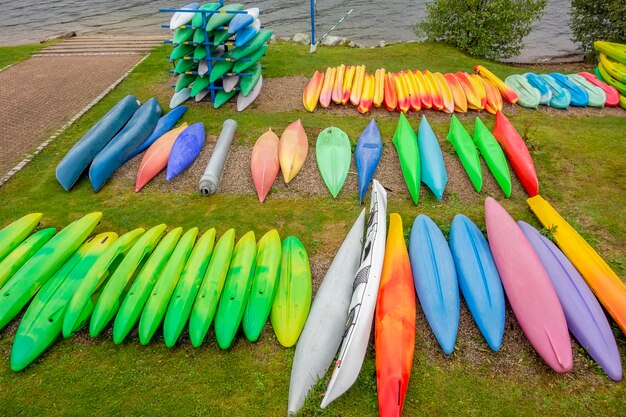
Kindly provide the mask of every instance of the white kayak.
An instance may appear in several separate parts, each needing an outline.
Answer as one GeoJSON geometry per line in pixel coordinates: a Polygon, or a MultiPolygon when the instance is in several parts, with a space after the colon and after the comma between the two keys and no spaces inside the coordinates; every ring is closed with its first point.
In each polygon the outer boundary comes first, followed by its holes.
{"type": "MultiPolygon", "coordinates": [[[[195,13],[191,12],[177,12],[171,17],[170,24],[170,29],[175,29],[188,23],[193,19],[195,13]]],[[[196,10],[200,7],[199,3],[191,3],[186,5],[178,10],[196,10]]]]}
{"type": "Polygon", "coordinates": [[[232,91],[236,86],[239,81],[240,77],[238,76],[229,76],[223,78],[223,88],[226,93],[228,93],[232,91]]]}
{"type": "Polygon", "coordinates": [[[210,88],[206,88],[198,93],[194,98],[195,100],[195,102],[199,102],[207,96],[210,92],[210,88]]]}
{"type": "Polygon", "coordinates": [[[259,95],[262,88],[263,79],[261,75],[259,80],[251,92],[247,96],[243,96],[240,92],[237,97],[237,110],[240,112],[246,109],[259,95]]]}
{"type": "Polygon", "coordinates": [[[173,95],[169,104],[170,109],[173,109],[177,107],[186,101],[190,98],[191,90],[191,89],[187,87],[188,88],[184,88],[177,92],[173,95]]]}
{"type": "Polygon", "coordinates": [[[373,180],[370,210],[365,242],[360,265],[353,284],[353,294],[351,299],[346,330],[336,363],[324,397],[321,404],[321,408],[325,408],[333,401],[347,391],[355,382],[361,369],[366,353],[370,337],[384,258],[386,238],[386,215],[387,201],[386,192],[377,180],[373,180]]]}
{"type": "Polygon", "coordinates": [[[365,209],[360,215],[352,227],[335,256],[316,294],[307,320],[296,347],[292,369],[289,392],[288,415],[294,415],[301,409],[309,392],[326,373],[336,355],[344,334],[352,292],[354,278],[359,266],[362,249],[362,243],[365,226],[365,209]]]}

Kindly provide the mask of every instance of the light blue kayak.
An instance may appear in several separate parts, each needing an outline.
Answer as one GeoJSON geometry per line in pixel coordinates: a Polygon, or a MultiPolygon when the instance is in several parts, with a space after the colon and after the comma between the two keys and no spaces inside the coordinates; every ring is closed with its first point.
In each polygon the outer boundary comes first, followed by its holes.
{"type": "Polygon", "coordinates": [[[237,47],[242,47],[250,41],[259,33],[261,25],[260,26],[260,22],[257,18],[253,23],[246,27],[238,31],[235,38],[235,43],[237,47]]]}
{"type": "Polygon", "coordinates": [[[424,215],[419,215],[414,221],[410,235],[409,252],[414,282],[417,295],[428,322],[436,338],[445,354],[449,355],[453,352],[458,330],[460,305],[459,298],[459,290],[454,262],[447,242],[441,231],[431,219],[424,215]]]}
{"type": "Polygon", "coordinates": [[[501,347],[505,321],[505,304],[502,284],[486,238],[474,223],[464,215],[460,214],[455,217],[451,225],[450,236],[450,246],[456,269],[460,288],[475,322],[491,349],[497,352],[501,347]]]}
{"type": "Polygon", "coordinates": [[[423,183],[427,185],[438,199],[441,200],[448,180],[442,153],[439,143],[434,133],[425,116],[422,116],[418,132],[418,143],[420,159],[421,173],[421,179],[423,183]]]}
{"type": "Polygon", "coordinates": [[[189,108],[185,106],[175,108],[160,118],[151,134],[132,154],[129,159],[131,159],[148,148],[158,139],[163,135],[174,128],[175,125],[188,109],[189,108]]]}
{"type": "Polygon", "coordinates": [[[525,73],[524,76],[530,85],[539,90],[540,94],[540,104],[548,106],[550,105],[550,101],[552,97],[552,91],[548,85],[544,81],[543,79],[536,74],[532,73],[525,73]]]}
{"type": "Polygon", "coordinates": [[[383,147],[381,136],[376,122],[373,118],[363,132],[357,142],[355,150],[355,158],[358,177],[359,193],[359,203],[362,204],[363,199],[372,180],[382,155],[383,147]]]}
{"type": "Polygon", "coordinates": [[[565,109],[569,107],[571,100],[571,96],[568,90],[560,86],[550,75],[544,74],[540,74],[539,76],[548,86],[552,92],[552,96],[549,105],[554,108],[565,109]]]}
{"type": "Polygon", "coordinates": [[[571,99],[570,106],[583,107],[587,106],[589,101],[589,97],[586,91],[571,81],[566,75],[558,73],[551,73],[550,75],[561,87],[565,89],[570,93],[571,99]]]}

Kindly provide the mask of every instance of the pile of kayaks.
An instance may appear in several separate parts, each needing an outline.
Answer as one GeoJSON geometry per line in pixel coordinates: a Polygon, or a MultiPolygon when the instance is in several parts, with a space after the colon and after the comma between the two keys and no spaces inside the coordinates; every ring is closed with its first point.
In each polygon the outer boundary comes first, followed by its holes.
{"type": "Polygon", "coordinates": [[[313,112],[318,104],[326,109],[333,103],[343,105],[350,103],[355,106],[360,113],[367,113],[374,107],[384,106],[389,111],[397,110],[404,113],[424,109],[440,110],[448,113],[486,110],[493,114],[502,109],[503,97],[512,104],[517,100],[517,95],[493,74],[480,65],[475,68],[477,74],[462,72],[444,74],[437,72],[414,70],[406,70],[396,73],[388,72],[383,68],[376,69],[374,75],[367,73],[364,66],[342,66],[327,68],[325,73],[316,71],[306,86],[303,93],[303,105],[309,111],[313,112]]]}
{"type": "Polygon", "coordinates": [[[244,5],[237,3],[221,5],[219,1],[202,5],[194,3],[184,6],[172,16],[168,27],[173,30],[172,41],[166,41],[174,46],[168,58],[175,67],[171,72],[176,75],[175,92],[170,101],[170,108],[175,108],[191,98],[198,102],[207,97],[211,99],[215,108],[218,108],[237,94],[237,110],[241,111],[248,107],[258,96],[262,87],[262,68],[260,60],[265,54],[273,31],[261,29],[260,12],[259,8],[250,8],[243,10],[244,5]]]}
{"type": "Polygon", "coordinates": [[[270,230],[257,242],[253,231],[244,234],[235,244],[235,230],[229,229],[216,241],[216,229],[209,229],[198,239],[198,227],[184,232],[180,227],[167,231],[164,223],[147,230],[139,228],[119,236],[114,232],[101,233],[89,238],[103,215],[97,211],[77,220],[59,232],[52,228],[34,231],[43,215],[36,213],[27,215],[0,230],[0,330],[25,309],[24,315],[17,330],[11,353],[11,368],[15,371],[22,370],[36,359],[61,335],[67,338],[88,325],[91,337],[97,337],[111,323],[114,343],[121,344],[137,324],[140,343],[148,344],[162,324],[165,345],[173,347],[187,325],[192,345],[198,348],[203,342],[212,323],[219,347],[226,350],[232,343],[240,326],[248,340],[257,341],[269,317],[279,343],[288,348],[296,343],[309,312],[312,288],[310,267],[306,250],[298,238],[290,236],[281,241],[277,230],[270,230]]]}
{"type": "Polygon", "coordinates": [[[605,83],[617,90],[619,94],[619,106],[626,109],[626,45],[622,44],[600,41],[595,41],[594,46],[595,50],[599,52],[599,61],[598,65],[595,69],[595,74],[600,81],[605,83]]]}
{"type": "Polygon", "coordinates": [[[322,379],[333,362],[334,367],[321,403],[323,409],[350,388],[358,377],[369,344],[372,322],[375,328],[376,375],[380,416],[400,416],[412,368],[416,333],[415,320],[418,300],[435,337],[445,354],[453,354],[459,323],[460,299],[462,294],[477,326],[491,350],[500,351],[505,329],[505,295],[522,330],[535,351],[556,373],[570,372],[574,365],[569,331],[612,380],[619,381],[622,377],[622,364],[616,341],[602,305],[626,334],[626,286],[577,232],[539,195],[529,199],[528,203],[543,225],[551,229],[560,249],[530,224],[515,221],[495,199],[489,198],[484,202],[488,241],[479,228],[466,216],[459,214],[452,221],[448,242],[439,228],[428,216],[420,215],[413,221],[407,250],[400,215],[391,213],[386,234],[386,194],[381,185],[374,179],[368,221],[362,212],[339,249],[314,299],[310,313],[296,347],[291,376],[288,407],[288,415],[296,415],[311,390],[322,379]]]}
{"type": "Polygon", "coordinates": [[[536,109],[541,105],[548,106],[559,109],[566,109],[570,106],[577,107],[593,107],[598,108],[619,106],[620,100],[620,95],[616,89],[602,81],[593,74],[585,72],[574,74],[564,74],[555,72],[548,74],[539,74],[531,73],[511,75],[505,79],[505,83],[517,93],[519,97],[518,104],[524,107],[536,109]]]}

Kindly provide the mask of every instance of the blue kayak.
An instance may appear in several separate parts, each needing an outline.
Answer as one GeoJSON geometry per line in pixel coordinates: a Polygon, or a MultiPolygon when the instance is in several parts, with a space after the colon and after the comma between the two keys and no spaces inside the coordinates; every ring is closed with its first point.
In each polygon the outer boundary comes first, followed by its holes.
{"type": "Polygon", "coordinates": [[[541,96],[540,100],[540,104],[548,106],[550,103],[552,96],[552,91],[548,85],[544,81],[543,79],[536,74],[532,73],[525,73],[524,76],[530,85],[539,90],[541,96]]]}
{"type": "Polygon", "coordinates": [[[454,262],[447,242],[441,231],[431,219],[424,215],[419,215],[414,221],[410,235],[409,252],[414,282],[417,295],[428,322],[437,340],[445,353],[449,355],[453,352],[458,330],[460,305],[459,300],[459,291],[454,262]]]}
{"type": "Polygon", "coordinates": [[[142,105],[123,128],[94,159],[89,170],[89,175],[94,191],[99,191],[106,182],[121,165],[127,161],[129,157],[140,144],[143,143],[154,129],[162,112],[162,108],[156,99],[152,98],[142,105]]]}
{"type": "MultiPolygon", "coordinates": [[[[235,15],[228,25],[228,33],[232,35],[250,25],[254,21],[255,17],[254,15],[247,13],[247,9],[245,13],[239,13],[235,15]]],[[[258,9],[256,14],[258,17],[258,9]]]]}
{"type": "Polygon", "coordinates": [[[166,180],[169,181],[181,173],[194,162],[199,155],[205,143],[205,132],[203,123],[199,122],[191,125],[181,132],[176,140],[171,150],[168,161],[166,175],[166,180]]]}
{"type": "Polygon", "coordinates": [[[247,44],[251,40],[259,33],[260,27],[260,23],[261,22],[257,21],[244,28],[239,30],[236,35],[235,40],[235,44],[237,47],[241,47],[247,44]]]}
{"type": "Polygon", "coordinates": [[[361,204],[376,170],[382,155],[383,150],[382,139],[376,122],[373,118],[363,132],[357,142],[355,150],[355,158],[358,177],[359,193],[359,202],[361,204]]]}
{"type": "Polygon", "coordinates": [[[66,191],[69,191],[94,158],[111,140],[125,125],[139,107],[139,103],[135,96],[129,95],[120,101],[104,116],[72,147],[59,164],[56,169],[56,177],[58,181],[66,191]]]}
{"type": "Polygon", "coordinates": [[[450,245],[452,256],[454,260],[460,288],[475,322],[492,350],[497,351],[501,348],[505,322],[505,304],[503,288],[499,275],[486,238],[475,224],[465,216],[460,214],[455,217],[451,225],[450,236],[450,245]]]}
{"type": "Polygon", "coordinates": [[[418,132],[418,143],[420,159],[421,175],[422,182],[427,185],[438,199],[441,200],[448,180],[442,153],[439,143],[434,133],[425,116],[422,116],[418,132]]]}
{"type": "Polygon", "coordinates": [[[584,89],[577,85],[569,78],[566,75],[558,73],[551,73],[550,75],[561,87],[565,89],[570,93],[571,99],[570,105],[572,106],[583,107],[587,106],[589,99],[588,93],[584,89]]]}
{"type": "Polygon", "coordinates": [[[569,91],[561,86],[556,80],[549,75],[545,74],[540,74],[539,76],[548,86],[552,92],[552,96],[549,105],[554,108],[564,109],[568,108],[571,102],[571,96],[569,91]]]}
{"type": "Polygon", "coordinates": [[[149,147],[164,134],[173,129],[174,126],[187,110],[189,107],[183,106],[181,107],[177,107],[172,110],[160,118],[153,132],[132,154],[129,159],[131,159],[149,147]]]}

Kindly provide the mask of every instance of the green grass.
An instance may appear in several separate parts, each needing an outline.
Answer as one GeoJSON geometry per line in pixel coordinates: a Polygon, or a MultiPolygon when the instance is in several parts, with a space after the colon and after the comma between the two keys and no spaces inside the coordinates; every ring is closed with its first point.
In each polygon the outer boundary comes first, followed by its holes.
{"type": "Polygon", "coordinates": [[[18,63],[26,59],[43,48],[51,45],[57,42],[56,40],[52,40],[37,44],[22,45],[14,46],[4,46],[0,47],[0,70],[6,67],[6,66],[18,63]]]}
{"type": "MultiPolygon", "coordinates": [[[[57,342],[37,363],[17,375],[9,370],[9,357],[14,329],[0,332],[0,406],[5,415],[205,415],[278,416],[286,414],[290,369],[294,350],[280,347],[268,325],[259,342],[251,344],[240,335],[232,349],[220,352],[211,333],[203,348],[193,350],[187,341],[171,350],[165,348],[160,337],[147,347],[139,346],[135,331],[122,346],[114,346],[109,333],[92,341],[85,332],[72,339],[57,342]]],[[[30,211],[44,211],[44,225],[61,226],[92,210],[104,211],[103,221],[96,230],[122,232],[163,222],[169,226],[198,227],[203,231],[216,226],[219,235],[233,226],[239,236],[252,229],[259,235],[275,226],[283,237],[293,233],[301,238],[311,257],[326,255],[337,247],[359,211],[356,190],[339,198],[302,196],[294,200],[274,195],[261,206],[254,195],[219,194],[206,199],[195,193],[167,193],[149,188],[135,195],[130,181],[115,179],[96,195],[84,179],[68,194],[55,181],[54,168],[66,152],[117,100],[130,93],[142,100],[155,96],[165,105],[170,99],[168,64],[163,58],[165,46],[146,59],[126,80],[43,151],[25,168],[0,189],[0,226],[30,211]]],[[[456,353],[448,360],[432,344],[432,335],[422,322],[417,333],[415,360],[405,407],[405,416],[481,415],[486,416],[537,415],[566,416],[621,415],[626,407],[626,383],[613,383],[582,354],[576,354],[576,374],[560,376],[546,368],[523,339],[508,336],[502,353],[488,353],[472,323],[464,323],[473,331],[460,334],[456,353]],[[515,357],[502,363],[502,357],[515,357]]],[[[626,157],[625,116],[617,113],[562,113],[519,110],[509,116],[531,144],[542,193],[598,250],[621,277],[626,275],[624,208],[626,157]]],[[[272,45],[263,61],[269,76],[310,75],[314,70],[341,63],[364,64],[373,69],[426,68],[439,71],[471,70],[479,62],[445,46],[432,44],[391,45],[382,49],[320,48],[315,55],[308,55],[308,47],[281,43],[272,45]]],[[[235,118],[239,124],[236,142],[250,145],[270,126],[279,132],[296,118],[301,118],[311,141],[329,124],[343,128],[354,142],[369,121],[369,117],[298,111],[267,113],[260,109],[238,113],[229,108],[216,111],[206,104],[190,106],[185,121],[203,121],[210,133],[217,134],[225,117],[235,118]]],[[[406,237],[416,214],[430,215],[446,234],[453,216],[462,212],[484,228],[483,192],[473,205],[454,195],[440,205],[429,192],[413,207],[405,189],[389,191],[389,210],[402,214],[406,237]]],[[[360,416],[377,414],[374,353],[371,347],[358,380],[352,389],[324,411],[318,408],[323,386],[321,382],[302,412],[308,416],[360,416]]],[[[514,217],[540,226],[526,205],[524,195],[518,193],[503,203],[514,217]]],[[[397,114],[376,118],[389,152],[397,114]]],[[[438,138],[445,138],[449,120],[427,113],[438,138]]],[[[501,77],[527,70],[486,62],[501,77]]],[[[622,360],[626,361],[626,341],[616,329],[622,360]]],[[[465,126],[472,129],[475,113],[460,117],[465,126]]],[[[493,124],[492,116],[481,114],[489,129],[493,124]]],[[[416,128],[420,116],[411,114],[409,120],[416,128]]]]}

